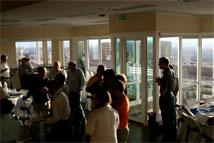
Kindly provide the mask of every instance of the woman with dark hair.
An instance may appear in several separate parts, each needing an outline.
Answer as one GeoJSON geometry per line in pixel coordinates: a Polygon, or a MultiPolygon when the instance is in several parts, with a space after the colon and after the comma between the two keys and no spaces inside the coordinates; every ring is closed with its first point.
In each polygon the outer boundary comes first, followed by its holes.
{"type": "Polygon", "coordinates": [[[111,99],[110,95],[108,91],[101,87],[97,90],[95,98],[96,105],[96,109],[93,110],[89,115],[88,121],[86,125],[86,134],[90,135],[91,139],[90,141],[93,142],[117,142],[117,130],[119,126],[119,116],[116,110],[113,109],[110,104],[111,103],[111,99]]]}

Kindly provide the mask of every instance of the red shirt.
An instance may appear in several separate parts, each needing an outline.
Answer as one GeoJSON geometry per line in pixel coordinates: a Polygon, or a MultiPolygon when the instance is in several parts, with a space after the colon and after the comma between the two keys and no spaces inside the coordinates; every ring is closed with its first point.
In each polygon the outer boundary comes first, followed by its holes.
{"type": "Polygon", "coordinates": [[[120,124],[118,129],[126,129],[124,128],[128,127],[128,123],[129,111],[129,98],[127,96],[123,96],[118,98],[113,102],[112,107],[116,109],[119,115],[120,120],[120,124]]]}

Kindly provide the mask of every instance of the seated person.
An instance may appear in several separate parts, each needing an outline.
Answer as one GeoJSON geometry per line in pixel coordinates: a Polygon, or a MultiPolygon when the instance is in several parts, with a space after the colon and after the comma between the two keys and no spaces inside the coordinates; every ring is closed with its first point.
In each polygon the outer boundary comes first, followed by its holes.
{"type": "Polygon", "coordinates": [[[3,99],[7,97],[5,92],[1,86],[0,87],[0,100],[3,99]]]}
{"type": "MultiPolygon", "coordinates": [[[[69,135],[70,126],[69,119],[70,111],[70,107],[68,98],[64,93],[59,90],[59,87],[57,81],[53,80],[50,80],[47,85],[49,92],[51,95],[51,101],[52,105],[50,113],[50,116],[46,119],[45,123],[51,125],[51,132],[49,141],[58,141],[56,142],[63,141],[68,141],[69,135]]],[[[45,116],[44,118],[46,118],[45,116]]]]}
{"type": "Polygon", "coordinates": [[[67,74],[65,70],[60,68],[60,62],[58,61],[57,60],[54,64],[54,68],[51,70],[50,71],[48,75],[48,77],[50,80],[54,80],[56,75],[59,73],[62,73],[65,77],[66,80],[67,78],[67,74]]]}
{"type": "Polygon", "coordinates": [[[65,77],[62,73],[58,73],[55,77],[55,80],[58,82],[59,86],[59,90],[63,92],[68,96],[69,96],[69,89],[68,85],[65,85],[65,77]]]}
{"type": "Polygon", "coordinates": [[[0,142],[16,142],[18,138],[20,131],[20,130],[22,126],[21,122],[19,120],[15,120],[10,114],[13,108],[13,105],[11,101],[7,99],[4,99],[0,100],[1,112],[0,119],[0,142]]]}
{"type": "Polygon", "coordinates": [[[33,96],[33,106],[34,110],[36,113],[40,113],[49,110],[47,109],[48,107],[44,104],[48,101],[49,101],[47,85],[48,79],[46,76],[46,69],[42,67],[39,67],[38,70],[38,74],[34,75],[33,74],[32,80],[31,82],[29,91],[26,97],[22,98],[24,99],[29,98],[27,97],[33,96]]]}

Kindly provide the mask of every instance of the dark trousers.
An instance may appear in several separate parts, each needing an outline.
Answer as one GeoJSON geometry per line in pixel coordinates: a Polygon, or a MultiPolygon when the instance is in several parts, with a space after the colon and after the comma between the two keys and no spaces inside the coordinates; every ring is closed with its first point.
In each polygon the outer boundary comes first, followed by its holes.
{"type": "Polygon", "coordinates": [[[162,119],[164,130],[164,136],[167,142],[168,141],[175,141],[176,139],[176,116],[174,104],[174,97],[171,91],[170,93],[166,94],[159,102],[161,111],[162,119]]]}
{"type": "Polygon", "coordinates": [[[28,90],[29,88],[30,80],[30,76],[29,76],[23,75],[25,76],[20,76],[20,78],[21,88],[24,89],[28,90]]]}
{"type": "Polygon", "coordinates": [[[72,114],[74,114],[75,119],[77,119],[81,121],[82,121],[82,122],[84,125],[86,121],[85,114],[82,107],[80,99],[81,95],[75,92],[69,92],[69,100],[72,114]]]}
{"type": "Polygon", "coordinates": [[[69,120],[60,120],[55,123],[51,125],[51,129],[50,136],[48,140],[48,141],[53,142],[68,142],[70,140],[69,137],[70,136],[71,136],[70,128],[71,126],[69,122],[69,120]]]}

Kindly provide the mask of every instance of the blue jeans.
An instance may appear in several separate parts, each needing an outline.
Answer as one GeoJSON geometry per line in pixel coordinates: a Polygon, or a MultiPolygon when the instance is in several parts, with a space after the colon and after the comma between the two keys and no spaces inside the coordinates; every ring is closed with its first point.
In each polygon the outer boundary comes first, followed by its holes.
{"type": "Polygon", "coordinates": [[[164,129],[164,133],[165,137],[168,141],[174,141],[172,140],[176,139],[176,116],[174,104],[174,96],[172,92],[171,92],[167,94],[161,99],[160,99],[159,103],[161,111],[163,125],[164,129]]]}

